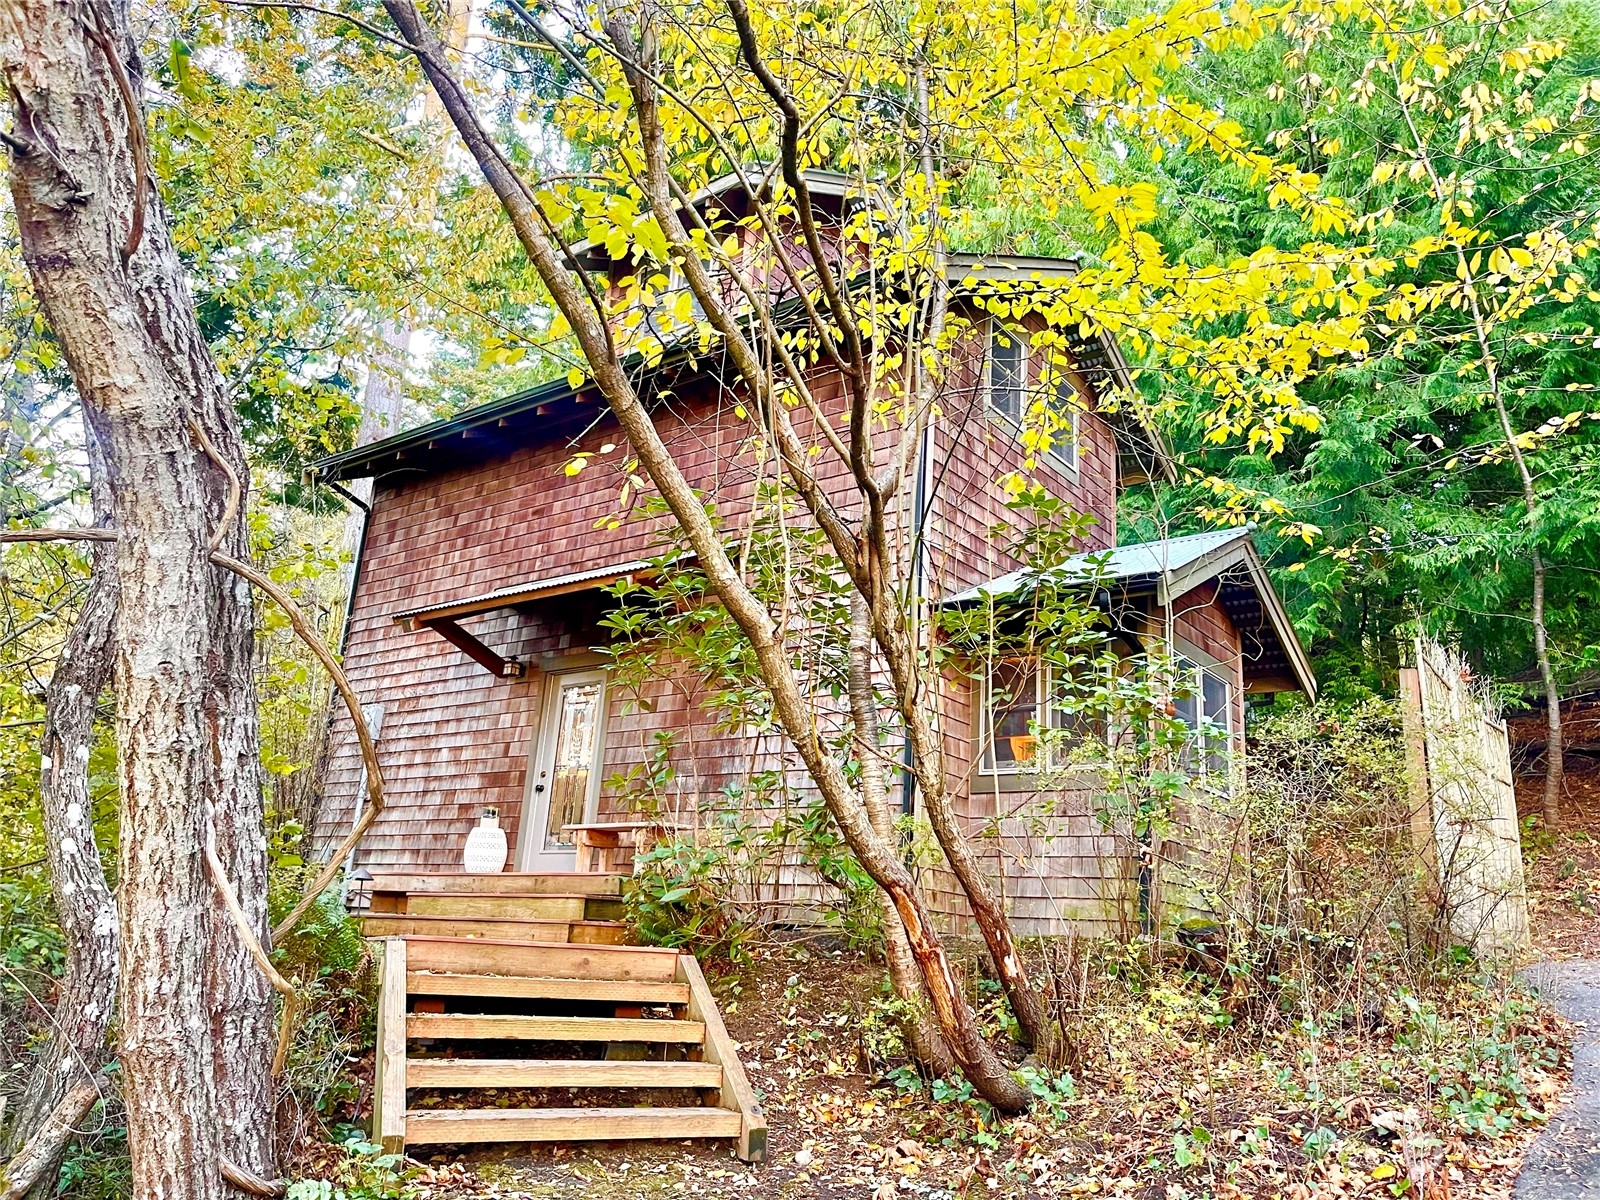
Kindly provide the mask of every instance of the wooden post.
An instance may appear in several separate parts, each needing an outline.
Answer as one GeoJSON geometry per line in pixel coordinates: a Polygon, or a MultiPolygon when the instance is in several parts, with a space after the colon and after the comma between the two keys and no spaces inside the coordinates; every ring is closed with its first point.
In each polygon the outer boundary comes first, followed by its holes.
{"type": "Polygon", "coordinates": [[[373,1140],[381,1145],[386,1153],[402,1153],[405,1147],[407,1007],[407,950],[404,938],[390,937],[379,942],[381,958],[375,1058],[373,1140]]]}
{"type": "Polygon", "coordinates": [[[687,1019],[704,1024],[703,1059],[721,1066],[723,1082],[718,1095],[719,1107],[738,1113],[741,1119],[737,1148],[737,1157],[746,1162],[764,1162],[766,1157],[767,1121],[737,1055],[737,1050],[723,1023],[703,974],[694,956],[685,953],[678,956],[677,980],[690,986],[686,1012],[687,1019]]]}
{"type": "Polygon", "coordinates": [[[1402,724],[1407,765],[1408,812],[1411,844],[1419,873],[1420,898],[1435,917],[1441,910],[1444,901],[1434,824],[1433,794],[1429,779],[1421,677],[1419,667],[1407,667],[1399,670],[1402,724]]]}

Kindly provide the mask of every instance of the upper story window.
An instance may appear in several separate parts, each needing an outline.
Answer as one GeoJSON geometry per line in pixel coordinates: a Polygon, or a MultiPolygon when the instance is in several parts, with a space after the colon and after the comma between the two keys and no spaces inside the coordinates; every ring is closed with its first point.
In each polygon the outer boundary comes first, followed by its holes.
{"type": "Polygon", "coordinates": [[[1078,469],[1078,416],[1081,403],[1070,380],[1063,375],[1052,389],[1042,386],[1043,362],[1030,372],[1031,357],[1027,331],[1008,327],[998,319],[990,319],[986,374],[987,403],[991,412],[1005,419],[1013,428],[1018,439],[1031,448],[1039,448],[1058,467],[1074,472],[1078,469]]]}
{"type": "Polygon", "coordinates": [[[1023,424],[1028,408],[1027,382],[1028,370],[1028,347],[1023,334],[1007,329],[1000,321],[991,321],[988,372],[989,403],[991,410],[1008,418],[1019,426],[1023,424]]]}

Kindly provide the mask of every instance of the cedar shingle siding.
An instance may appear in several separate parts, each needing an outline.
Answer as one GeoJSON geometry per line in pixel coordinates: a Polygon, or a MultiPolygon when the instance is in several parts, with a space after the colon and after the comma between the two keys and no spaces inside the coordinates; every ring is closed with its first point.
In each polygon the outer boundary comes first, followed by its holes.
{"type": "MultiPolygon", "coordinates": [[[[378,479],[350,622],[345,666],[363,702],[383,708],[379,747],[389,804],[357,855],[370,870],[456,869],[467,832],[485,805],[497,805],[513,846],[517,846],[545,670],[592,663],[600,594],[580,593],[464,619],[464,626],[494,651],[527,664],[523,679],[498,679],[429,629],[408,632],[391,619],[396,612],[648,556],[663,549],[659,526],[634,515],[613,529],[628,451],[608,413],[596,402],[592,415],[565,413],[547,436],[512,452],[432,474],[400,469],[378,479]],[[577,451],[594,455],[576,476],[563,469],[577,451]]],[[[995,792],[992,780],[973,779],[972,699],[964,683],[946,681],[942,718],[961,811],[986,837],[982,852],[1004,884],[1023,932],[1060,932],[1068,920],[1102,933],[1127,925],[1130,898],[1128,839],[1093,815],[1092,789],[1068,790],[1014,814],[1024,797],[995,792]]],[[[1017,568],[991,530],[1007,517],[1000,477],[1022,464],[1013,430],[983,408],[980,322],[949,386],[936,436],[927,586],[935,599],[1017,568]]],[[[807,793],[803,773],[779,743],[713,731],[686,680],[662,679],[645,708],[617,687],[609,690],[605,777],[645,765],[660,729],[678,730],[674,780],[658,802],[692,825],[701,810],[752,805],[740,790],[754,769],[778,768],[799,804],[807,793]]],[[[688,476],[736,527],[758,475],[774,468],[760,459],[730,392],[684,386],[657,419],[688,476]]],[[[1117,441],[1107,421],[1091,410],[1078,421],[1082,455],[1076,473],[1042,462],[1035,477],[1097,519],[1084,550],[1116,544],[1117,441]]],[[[331,764],[315,839],[325,853],[349,827],[362,769],[348,716],[340,711],[332,729],[331,764]]],[[[1236,705],[1241,705],[1240,635],[1211,595],[1189,594],[1175,606],[1180,634],[1233,671],[1236,705]]],[[[747,897],[782,919],[814,894],[816,883],[793,862],[746,881],[747,897]]],[[[936,908],[958,921],[963,904],[944,871],[930,870],[936,908]]],[[[602,796],[601,815],[617,814],[626,801],[609,785],[602,796]]],[[[816,389],[826,405],[840,407],[839,389],[820,376],[816,389]]],[[[842,466],[825,483],[844,496],[842,466]]],[[[902,521],[913,490],[909,482],[900,493],[902,521]]]]}

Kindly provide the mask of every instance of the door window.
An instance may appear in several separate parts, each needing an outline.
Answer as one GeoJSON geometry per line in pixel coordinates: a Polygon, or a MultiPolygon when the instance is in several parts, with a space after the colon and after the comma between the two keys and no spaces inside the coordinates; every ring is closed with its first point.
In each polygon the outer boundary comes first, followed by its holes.
{"type": "Polygon", "coordinates": [[[563,832],[564,826],[583,823],[594,770],[604,688],[602,681],[563,683],[560,688],[555,715],[555,742],[550,772],[548,811],[545,833],[545,849],[560,849],[571,845],[573,835],[563,832]]]}

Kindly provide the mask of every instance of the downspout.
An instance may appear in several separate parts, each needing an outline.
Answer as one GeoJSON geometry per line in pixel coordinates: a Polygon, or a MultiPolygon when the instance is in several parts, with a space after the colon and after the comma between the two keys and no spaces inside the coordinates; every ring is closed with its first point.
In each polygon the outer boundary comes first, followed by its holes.
{"type": "MultiPolygon", "coordinates": [[[[933,457],[934,415],[930,412],[918,444],[912,504],[915,523],[913,529],[912,600],[919,624],[920,636],[925,646],[930,638],[929,615],[926,611],[926,543],[925,530],[929,484],[929,472],[933,457]]],[[[902,753],[902,780],[901,811],[903,816],[912,816],[915,810],[916,785],[909,740],[905,740],[902,753]]]]}

